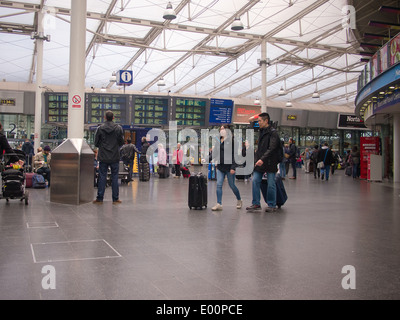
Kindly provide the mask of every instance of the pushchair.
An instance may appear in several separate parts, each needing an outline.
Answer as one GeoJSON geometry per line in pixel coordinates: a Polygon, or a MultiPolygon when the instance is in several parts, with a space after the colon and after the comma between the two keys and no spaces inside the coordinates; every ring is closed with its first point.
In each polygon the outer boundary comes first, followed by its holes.
{"type": "Polygon", "coordinates": [[[0,198],[5,198],[8,203],[10,199],[20,199],[20,202],[24,200],[26,205],[28,204],[29,194],[25,187],[25,175],[24,166],[11,166],[11,160],[16,159],[26,161],[26,156],[24,152],[20,150],[13,149],[13,153],[8,153],[4,154],[1,162],[2,190],[0,198]]]}

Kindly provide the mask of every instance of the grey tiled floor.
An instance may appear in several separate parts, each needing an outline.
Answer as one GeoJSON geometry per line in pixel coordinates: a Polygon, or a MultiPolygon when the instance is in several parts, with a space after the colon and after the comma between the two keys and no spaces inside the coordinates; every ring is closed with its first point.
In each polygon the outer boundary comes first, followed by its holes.
{"type": "MultiPolygon", "coordinates": [[[[174,299],[218,300],[313,299],[400,299],[400,187],[387,183],[370,183],[345,177],[343,171],[337,171],[329,182],[314,179],[312,174],[299,173],[297,181],[286,179],[285,185],[289,200],[278,213],[251,213],[235,208],[235,198],[227,183],[224,184],[223,211],[215,213],[210,209],[216,202],[216,181],[208,182],[209,205],[207,210],[189,210],[187,203],[188,179],[160,179],[153,176],[149,182],[136,181],[119,187],[122,204],[116,206],[111,204],[111,189],[107,188],[105,201],[102,205],[86,204],[75,206],[49,203],[49,190],[30,190],[30,203],[26,206],[17,200],[0,200],[0,299],[134,299],[143,300],[174,299]],[[356,289],[343,290],[341,283],[344,276],[341,268],[346,265],[353,265],[356,271],[356,289]],[[46,265],[54,266],[56,273],[56,289],[42,289],[42,268],[46,265]]],[[[244,207],[251,204],[251,182],[236,181],[242,195],[244,207]]]]}

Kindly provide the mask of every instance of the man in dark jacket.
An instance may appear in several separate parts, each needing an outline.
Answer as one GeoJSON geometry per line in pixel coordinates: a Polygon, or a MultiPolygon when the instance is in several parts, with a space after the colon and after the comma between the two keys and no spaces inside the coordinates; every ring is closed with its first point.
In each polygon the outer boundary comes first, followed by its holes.
{"type": "Polygon", "coordinates": [[[296,179],[296,170],[297,152],[297,146],[296,146],[294,141],[293,138],[290,138],[289,141],[289,159],[288,157],[289,162],[292,166],[293,174],[289,179],[296,179]]]}
{"type": "Polygon", "coordinates": [[[112,192],[112,196],[113,204],[122,203],[119,199],[119,193],[118,176],[120,156],[119,149],[124,143],[123,135],[123,131],[121,127],[113,122],[114,117],[112,111],[108,110],[105,115],[106,122],[98,127],[95,136],[95,145],[98,149],[99,170],[98,191],[96,200],[93,201],[93,203],[101,204],[103,201],[105,191],[108,167],[111,168],[112,192]]]}
{"type": "Polygon", "coordinates": [[[26,156],[26,161],[27,171],[31,172],[32,160],[34,153],[34,147],[32,143],[31,143],[29,139],[26,139],[23,145],[22,146],[22,151],[25,152],[26,156]]]}
{"type": "Polygon", "coordinates": [[[279,148],[281,147],[279,135],[275,129],[270,126],[270,117],[268,113],[261,113],[258,117],[260,128],[260,133],[258,143],[258,147],[255,156],[255,166],[253,174],[252,189],[252,205],[245,209],[255,211],[261,210],[260,199],[261,199],[260,188],[262,178],[264,173],[267,173],[268,184],[267,195],[267,202],[268,206],[265,211],[270,212],[276,211],[276,191],[275,176],[278,169],[279,157],[279,148]]]}
{"type": "Polygon", "coordinates": [[[322,162],[324,163],[324,167],[320,169],[321,171],[321,180],[324,180],[324,177],[326,173],[326,181],[330,180],[329,179],[329,175],[331,164],[334,161],[331,149],[328,147],[328,143],[325,142],[322,148],[319,150],[317,159],[317,163],[322,162]]]}
{"type": "Polygon", "coordinates": [[[121,147],[120,151],[121,159],[127,167],[128,166],[129,166],[128,177],[128,181],[133,181],[132,176],[133,167],[133,163],[135,158],[135,152],[139,154],[140,154],[140,152],[135,145],[131,143],[131,139],[127,139],[127,143],[121,147]]]}

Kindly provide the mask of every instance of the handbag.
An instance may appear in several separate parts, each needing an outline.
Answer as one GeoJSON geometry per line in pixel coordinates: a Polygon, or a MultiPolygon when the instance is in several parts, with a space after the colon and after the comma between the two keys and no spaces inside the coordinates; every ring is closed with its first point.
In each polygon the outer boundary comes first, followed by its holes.
{"type": "Polygon", "coordinates": [[[288,153],[285,153],[284,156],[287,160],[290,156],[288,153]]]}
{"type": "Polygon", "coordinates": [[[324,160],[317,163],[317,168],[319,169],[323,169],[325,167],[324,163],[328,152],[328,148],[325,154],[324,160]]]}

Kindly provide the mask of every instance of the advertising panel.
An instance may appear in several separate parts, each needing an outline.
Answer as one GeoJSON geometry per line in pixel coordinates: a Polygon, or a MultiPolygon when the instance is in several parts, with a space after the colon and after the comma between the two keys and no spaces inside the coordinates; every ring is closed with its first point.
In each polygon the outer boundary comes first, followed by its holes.
{"type": "Polygon", "coordinates": [[[398,35],[390,41],[390,64],[391,66],[395,64],[400,61],[400,35],[398,35]]]}
{"type": "Polygon", "coordinates": [[[252,106],[236,105],[236,106],[233,118],[233,123],[242,124],[248,124],[250,123],[249,118],[250,118],[261,113],[261,106],[252,106]]]}
{"type": "Polygon", "coordinates": [[[360,140],[360,178],[363,179],[367,179],[368,177],[368,158],[369,154],[374,154],[379,155],[380,153],[380,138],[378,137],[361,137],[360,140]]]}

